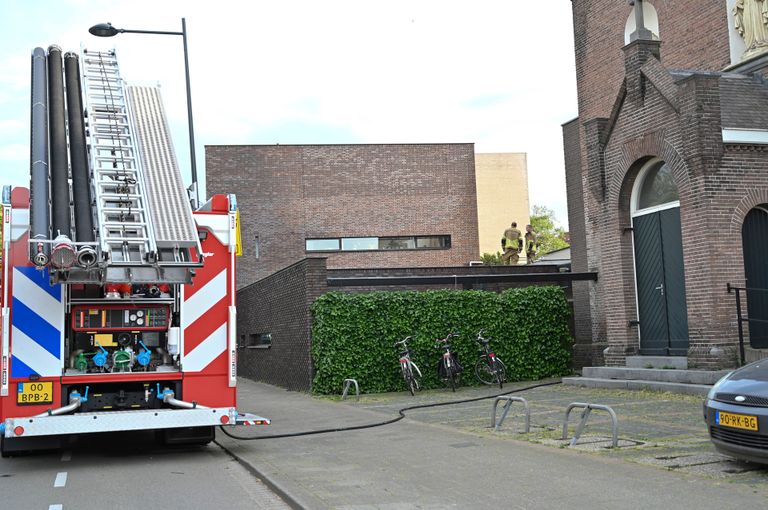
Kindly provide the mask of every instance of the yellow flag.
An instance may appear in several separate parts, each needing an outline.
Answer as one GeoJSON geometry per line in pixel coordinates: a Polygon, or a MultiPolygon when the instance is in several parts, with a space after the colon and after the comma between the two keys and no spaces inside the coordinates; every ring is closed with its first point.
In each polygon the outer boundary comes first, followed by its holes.
{"type": "Polygon", "coordinates": [[[238,208],[236,214],[236,256],[242,256],[242,241],[241,237],[240,218],[240,213],[238,208]]]}

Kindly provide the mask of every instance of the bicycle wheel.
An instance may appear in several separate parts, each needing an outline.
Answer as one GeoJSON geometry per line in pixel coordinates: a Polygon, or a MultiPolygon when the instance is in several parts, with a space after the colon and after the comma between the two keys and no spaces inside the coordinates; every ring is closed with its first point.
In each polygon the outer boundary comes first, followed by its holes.
{"type": "Polygon", "coordinates": [[[413,386],[413,392],[416,392],[420,390],[420,383],[421,373],[418,367],[412,362],[410,363],[411,373],[411,379],[413,386]]]}
{"type": "Polygon", "coordinates": [[[456,382],[454,376],[455,376],[453,367],[449,362],[443,361],[445,379],[448,384],[454,393],[456,390],[456,382]]]}
{"type": "Polygon", "coordinates": [[[415,378],[411,377],[408,382],[408,386],[411,396],[415,396],[416,391],[418,391],[418,384],[415,378]]]}
{"type": "Polygon", "coordinates": [[[412,396],[416,395],[416,389],[414,388],[413,375],[413,371],[410,366],[405,369],[405,382],[408,387],[408,391],[410,391],[412,396]]]}
{"type": "Polygon", "coordinates": [[[451,380],[451,386],[454,392],[455,392],[457,387],[461,387],[460,386],[461,373],[457,371],[454,369],[452,369],[451,380]]]}
{"type": "Polygon", "coordinates": [[[503,388],[503,383],[506,382],[506,368],[502,360],[497,357],[495,361],[496,361],[496,373],[499,386],[500,389],[503,388]]]}
{"type": "Polygon", "coordinates": [[[492,385],[497,383],[497,370],[494,370],[488,357],[483,354],[478,359],[475,366],[475,376],[480,382],[486,385],[492,385]]]}
{"type": "Polygon", "coordinates": [[[412,370],[409,365],[403,364],[401,366],[402,370],[402,374],[407,387],[412,396],[415,394],[413,384],[413,374],[412,370]]]}

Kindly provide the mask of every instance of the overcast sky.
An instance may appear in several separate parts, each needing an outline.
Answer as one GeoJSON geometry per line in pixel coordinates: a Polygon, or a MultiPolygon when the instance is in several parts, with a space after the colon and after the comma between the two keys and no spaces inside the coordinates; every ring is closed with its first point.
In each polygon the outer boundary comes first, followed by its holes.
{"type": "Polygon", "coordinates": [[[33,48],[58,44],[65,51],[79,51],[80,45],[93,49],[116,49],[124,79],[137,84],[160,84],[185,182],[190,180],[182,37],[124,34],[109,39],[92,37],[86,29],[103,21],[125,29],[180,31],[183,16],[187,24],[198,173],[204,181],[204,144],[433,143],[473,142],[477,152],[524,152],[528,154],[530,204],[551,206],[561,224],[567,224],[567,215],[561,125],[577,116],[571,8],[569,1],[539,2],[516,0],[252,0],[204,2],[161,0],[0,0],[0,184],[29,185],[30,54],[33,48]]]}

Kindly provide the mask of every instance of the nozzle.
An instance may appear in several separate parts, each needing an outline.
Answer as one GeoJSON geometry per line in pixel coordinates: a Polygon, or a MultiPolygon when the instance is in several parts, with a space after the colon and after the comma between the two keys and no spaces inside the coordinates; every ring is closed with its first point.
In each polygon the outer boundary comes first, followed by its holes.
{"type": "Polygon", "coordinates": [[[84,246],[79,249],[76,257],[77,265],[81,267],[86,268],[93,266],[97,260],[97,253],[92,247],[88,246],[84,246]]]}

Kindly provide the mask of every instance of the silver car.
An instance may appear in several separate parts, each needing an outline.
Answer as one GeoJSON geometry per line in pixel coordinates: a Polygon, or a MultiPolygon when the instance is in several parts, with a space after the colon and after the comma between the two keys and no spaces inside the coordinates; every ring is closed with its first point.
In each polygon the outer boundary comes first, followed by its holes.
{"type": "Polygon", "coordinates": [[[710,437],[716,449],[722,453],[739,459],[768,465],[768,359],[752,363],[730,373],[718,381],[709,392],[704,403],[704,418],[707,423],[710,437]]]}

